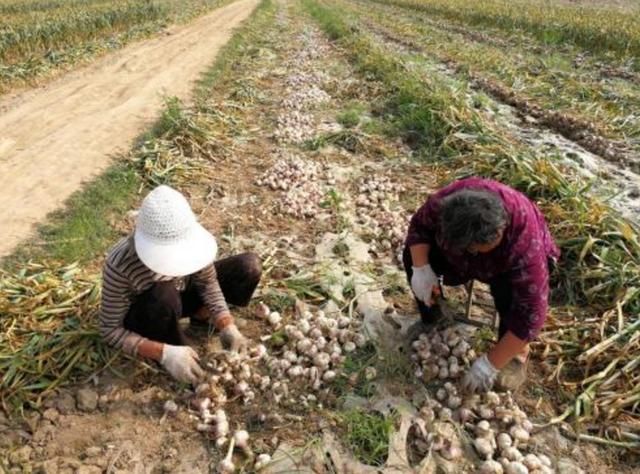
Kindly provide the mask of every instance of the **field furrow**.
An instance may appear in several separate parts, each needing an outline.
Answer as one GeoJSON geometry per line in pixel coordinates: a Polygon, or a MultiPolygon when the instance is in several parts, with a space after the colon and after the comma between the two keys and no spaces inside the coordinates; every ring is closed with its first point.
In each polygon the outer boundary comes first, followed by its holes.
{"type": "Polygon", "coordinates": [[[500,99],[519,108],[526,115],[533,116],[544,125],[560,132],[568,138],[579,142],[588,149],[607,158],[638,162],[640,131],[640,117],[637,113],[640,94],[640,87],[626,81],[604,80],[592,69],[575,69],[574,63],[575,58],[554,52],[548,54],[527,51],[520,48],[504,48],[471,43],[459,35],[453,35],[436,28],[424,25],[420,16],[405,14],[396,8],[384,6],[372,7],[372,2],[359,2],[357,10],[359,15],[383,29],[385,33],[444,63],[500,99]]]}

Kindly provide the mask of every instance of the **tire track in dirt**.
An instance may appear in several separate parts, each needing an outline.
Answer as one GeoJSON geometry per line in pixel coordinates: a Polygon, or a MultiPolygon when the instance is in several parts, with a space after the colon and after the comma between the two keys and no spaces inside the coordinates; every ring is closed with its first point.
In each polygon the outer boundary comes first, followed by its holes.
{"type": "Polygon", "coordinates": [[[163,105],[163,96],[176,96],[187,100],[194,82],[209,65],[219,50],[230,39],[233,28],[249,16],[259,0],[241,0],[218,9],[188,25],[171,30],[169,35],[135,44],[100,60],[90,66],[68,75],[43,88],[27,92],[0,102],[0,199],[4,204],[0,213],[0,226],[3,230],[3,238],[0,244],[0,257],[9,254],[16,245],[29,236],[46,215],[60,207],[65,200],[85,182],[100,173],[111,163],[114,154],[128,149],[133,141],[157,116],[163,105]]]}

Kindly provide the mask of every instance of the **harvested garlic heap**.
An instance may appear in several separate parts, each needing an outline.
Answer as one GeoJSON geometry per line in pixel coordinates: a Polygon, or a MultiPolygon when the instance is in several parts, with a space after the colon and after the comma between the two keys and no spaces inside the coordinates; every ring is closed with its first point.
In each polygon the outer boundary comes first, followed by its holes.
{"type": "Polygon", "coordinates": [[[276,128],[274,132],[274,137],[278,143],[282,143],[299,144],[314,137],[315,131],[313,116],[309,114],[296,110],[287,110],[276,117],[276,128]]]}
{"type": "Polygon", "coordinates": [[[316,105],[328,102],[331,98],[326,92],[316,85],[314,84],[311,86],[290,91],[282,103],[283,107],[287,109],[300,110],[316,105]]]}
{"type": "Polygon", "coordinates": [[[299,65],[306,64],[310,61],[319,59],[329,52],[330,47],[327,42],[326,38],[320,32],[314,28],[306,27],[304,31],[298,36],[297,40],[303,47],[293,56],[292,63],[295,65],[299,65]]]}
{"type": "Polygon", "coordinates": [[[398,255],[402,249],[407,226],[410,216],[399,204],[398,195],[405,188],[393,182],[387,177],[367,177],[359,187],[359,194],[355,204],[358,209],[358,218],[357,223],[363,227],[367,232],[376,236],[377,240],[370,245],[371,251],[380,252],[393,251],[394,255],[398,255]]]}
{"type": "Polygon", "coordinates": [[[412,343],[412,347],[415,352],[411,355],[411,359],[419,365],[414,375],[426,382],[436,378],[441,380],[456,379],[463,373],[463,368],[469,365],[476,357],[476,353],[464,338],[462,332],[452,326],[441,330],[435,328],[428,332],[421,334],[417,340],[412,343]]]}
{"type": "Polygon", "coordinates": [[[297,71],[287,76],[284,83],[289,90],[299,90],[304,88],[319,87],[327,81],[329,78],[322,73],[317,71],[305,72],[300,72],[296,67],[292,67],[292,70],[297,71]]]}
{"type": "Polygon", "coordinates": [[[415,376],[425,381],[440,381],[444,384],[435,391],[435,399],[428,399],[414,420],[412,445],[418,454],[424,455],[431,449],[450,461],[462,456],[457,436],[448,436],[455,423],[462,425],[473,438],[473,447],[482,461],[479,467],[479,473],[505,473],[509,474],[532,473],[545,474],[553,472],[550,459],[543,454],[526,453],[531,431],[533,427],[525,412],[518,407],[509,393],[488,392],[481,395],[462,396],[454,382],[477,356],[465,339],[463,333],[454,326],[443,329],[432,329],[429,333],[421,335],[413,344],[412,360],[419,365],[415,376]]]}
{"type": "MultiPolygon", "coordinates": [[[[305,406],[318,400],[316,395],[306,393],[310,390],[317,392],[322,390],[338,376],[346,354],[366,345],[366,339],[359,331],[359,323],[343,315],[327,315],[322,310],[314,311],[304,311],[293,324],[283,325],[282,330],[286,336],[287,341],[282,347],[279,355],[266,355],[265,361],[270,373],[270,395],[274,402],[293,404],[301,403],[305,406]],[[299,398],[295,398],[294,390],[299,398]]],[[[260,304],[256,315],[267,320],[274,329],[280,330],[282,322],[279,313],[270,311],[266,305],[260,304]]]]}
{"type": "Polygon", "coordinates": [[[326,195],[325,182],[328,186],[335,183],[334,178],[329,175],[326,167],[316,162],[308,161],[293,155],[278,160],[255,183],[260,186],[267,186],[273,190],[278,190],[282,191],[281,199],[278,205],[278,212],[300,218],[315,216],[319,210],[319,205],[326,195]]]}

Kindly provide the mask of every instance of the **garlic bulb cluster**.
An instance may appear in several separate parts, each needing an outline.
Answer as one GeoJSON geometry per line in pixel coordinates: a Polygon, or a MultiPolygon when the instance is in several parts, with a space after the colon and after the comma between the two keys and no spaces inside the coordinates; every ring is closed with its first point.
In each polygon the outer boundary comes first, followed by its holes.
{"type": "Polygon", "coordinates": [[[276,121],[276,128],[273,136],[278,143],[283,143],[298,144],[313,138],[315,134],[315,127],[312,115],[296,110],[286,110],[277,116],[276,121]]]}
{"type": "Polygon", "coordinates": [[[412,420],[412,425],[409,432],[410,448],[422,458],[430,452],[434,452],[446,459],[453,462],[463,456],[463,452],[460,440],[455,427],[452,423],[445,421],[436,421],[427,413],[421,413],[412,420]]]}
{"type": "Polygon", "coordinates": [[[316,162],[304,160],[294,155],[290,155],[276,161],[273,166],[262,175],[255,183],[260,186],[267,186],[273,190],[281,190],[281,195],[277,207],[278,212],[285,215],[289,215],[299,218],[307,218],[316,215],[320,209],[319,205],[325,197],[327,190],[326,185],[334,184],[335,180],[330,174],[326,167],[316,162]]]}
{"type": "Polygon", "coordinates": [[[480,419],[474,426],[472,422],[465,425],[470,431],[472,427],[475,436],[474,447],[478,455],[486,461],[481,465],[482,472],[525,473],[531,472],[546,474],[553,472],[552,465],[549,457],[543,454],[525,453],[529,448],[528,444],[533,426],[526,414],[515,403],[509,394],[498,394],[494,392],[489,392],[480,396],[472,397],[462,405],[468,408],[480,419]],[[498,468],[496,463],[488,461],[497,461],[503,469],[498,468]]]}
{"type": "Polygon", "coordinates": [[[325,178],[326,170],[320,163],[303,159],[296,155],[291,154],[277,160],[270,169],[265,172],[255,183],[260,186],[267,186],[272,190],[278,190],[287,191],[294,188],[300,187],[306,183],[311,183],[325,178]]]}
{"type": "Polygon", "coordinates": [[[358,189],[359,194],[355,202],[358,212],[357,224],[367,229],[367,233],[375,237],[369,248],[376,253],[385,253],[391,251],[396,257],[401,251],[410,216],[399,203],[398,195],[405,188],[393,182],[387,177],[383,176],[367,176],[358,189]]]}
{"type": "Polygon", "coordinates": [[[300,66],[307,65],[311,61],[319,59],[329,52],[330,47],[325,36],[320,31],[315,28],[307,26],[297,37],[296,41],[302,46],[294,55],[290,62],[288,64],[291,66],[300,66]]]}
{"type": "Polygon", "coordinates": [[[325,103],[331,100],[331,96],[317,85],[314,84],[302,86],[302,88],[291,91],[282,102],[283,109],[300,110],[307,109],[307,108],[325,103]]]}
{"type": "Polygon", "coordinates": [[[286,67],[292,73],[285,78],[286,93],[281,105],[281,112],[277,117],[274,138],[279,143],[299,144],[314,137],[316,131],[313,116],[305,111],[313,107],[330,101],[331,97],[322,87],[324,83],[328,81],[328,76],[314,70],[318,67],[311,63],[330,47],[320,33],[314,30],[308,30],[298,36],[297,41],[302,46],[291,59],[285,63],[286,67]]]}
{"type": "Polygon", "coordinates": [[[417,340],[412,343],[412,347],[415,352],[410,357],[418,366],[415,372],[416,376],[426,382],[436,379],[445,380],[459,378],[463,372],[463,368],[467,366],[476,358],[476,354],[464,337],[463,333],[454,325],[441,330],[434,327],[430,332],[421,334],[417,340]]]}
{"type": "MultiPolygon", "coordinates": [[[[318,391],[338,377],[340,373],[340,367],[345,359],[345,355],[366,344],[366,339],[359,331],[359,323],[346,316],[326,314],[321,310],[314,311],[304,311],[293,324],[286,324],[283,328],[287,341],[278,354],[270,354],[264,359],[270,374],[271,397],[276,404],[285,401],[296,403],[292,392],[318,391]]],[[[370,371],[369,377],[375,377],[375,373],[370,371]]],[[[309,396],[305,395],[308,404],[309,396]]],[[[264,313],[264,307],[259,312],[264,313]]]]}
{"type": "Polygon", "coordinates": [[[310,71],[308,72],[299,70],[289,75],[285,78],[285,84],[288,90],[299,90],[305,88],[310,88],[314,86],[320,86],[329,79],[322,73],[315,71],[310,71]]]}
{"type": "MultiPolygon", "coordinates": [[[[433,394],[435,398],[429,398],[419,412],[416,423],[424,425],[427,432],[431,431],[434,424],[448,422],[460,424],[472,437],[472,446],[480,460],[479,471],[483,473],[523,473],[532,472],[543,474],[553,472],[549,458],[542,454],[530,453],[528,444],[533,426],[526,413],[517,406],[510,393],[498,393],[490,391],[482,394],[466,395],[461,393],[455,383],[477,356],[467,341],[467,336],[457,325],[442,329],[436,327],[421,335],[411,344],[414,351],[410,358],[418,365],[415,375],[425,382],[440,384],[433,394]]],[[[439,452],[443,445],[436,439],[418,435],[413,448],[430,448],[439,452]]]]}

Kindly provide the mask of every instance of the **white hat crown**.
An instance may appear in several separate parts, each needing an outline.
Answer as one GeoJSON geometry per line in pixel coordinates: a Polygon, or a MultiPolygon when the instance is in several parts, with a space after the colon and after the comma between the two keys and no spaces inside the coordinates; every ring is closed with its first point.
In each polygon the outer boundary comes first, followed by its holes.
{"type": "Polygon", "coordinates": [[[150,192],[144,199],[137,218],[136,231],[142,234],[149,241],[159,245],[174,245],[186,240],[193,229],[198,226],[196,218],[187,200],[182,194],[168,186],[162,184],[150,192]]]}

